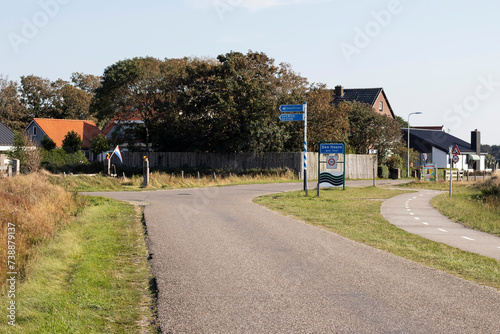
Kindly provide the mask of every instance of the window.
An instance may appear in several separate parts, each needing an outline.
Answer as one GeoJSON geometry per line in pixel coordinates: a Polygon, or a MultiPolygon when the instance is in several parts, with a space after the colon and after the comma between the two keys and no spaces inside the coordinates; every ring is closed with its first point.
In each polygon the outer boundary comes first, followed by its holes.
{"type": "Polygon", "coordinates": [[[379,102],[379,111],[383,111],[383,102],[381,102],[383,101],[379,102]]]}
{"type": "Polygon", "coordinates": [[[33,135],[36,136],[37,134],[37,128],[35,125],[33,128],[33,135]]]}

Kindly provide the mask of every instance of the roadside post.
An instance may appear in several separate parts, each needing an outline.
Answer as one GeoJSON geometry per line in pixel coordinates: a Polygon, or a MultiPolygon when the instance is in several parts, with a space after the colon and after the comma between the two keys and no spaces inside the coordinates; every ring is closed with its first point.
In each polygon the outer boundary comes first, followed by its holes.
{"type": "Polygon", "coordinates": [[[370,153],[373,157],[373,187],[376,187],[376,164],[377,158],[376,156],[378,152],[376,149],[373,149],[369,150],[369,155],[370,153]]]}
{"type": "Polygon", "coordinates": [[[307,171],[307,101],[303,104],[289,105],[280,105],[279,110],[283,113],[279,116],[281,121],[304,121],[304,172],[303,172],[305,196],[308,196],[307,171]]]}
{"type": "Polygon", "coordinates": [[[452,149],[451,145],[449,148],[450,164],[450,172],[449,179],[450,177],[449,190],[449,197],[452,197],[452,178],[453,180],[452,173],[453,163],[458,163],[459,159],[459,156],[461,153],[459,149],[457,144],[455,144],[455,145],[452,149]]]}
{"type": "Polygon", "coordinates": [[[149,184],[149,163],[147,155],[142,158],[144,159],[143,164],[143,177],[144,175],[143,187],[147,187],[149,184]]]}
{"type": "Polygon", "coordinates": [[[320,187],[342,187],[345,191],[345,172],[346,168],[345,153],[345,142],[341,141],[321,141],[319,144],[318,167],[317,197],[320,197],[320,187]],[[322,163],[326,164],[326,169],[330,171],[321,172],[321,165],[322,163]],[[324,159],[322,159],[322,155],[325,155],[324,159]]]}

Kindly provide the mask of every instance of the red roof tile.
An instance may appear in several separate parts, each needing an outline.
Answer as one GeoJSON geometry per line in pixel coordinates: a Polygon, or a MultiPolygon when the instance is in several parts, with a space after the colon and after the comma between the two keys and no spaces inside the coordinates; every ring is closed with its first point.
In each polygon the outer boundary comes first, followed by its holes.
{"type": "Polygon", "coordinates": [[[68,132],[73,131],[79,134],[82,139],[82,147],[86,148],[90,148],[90,139],[102,133],[93,121],[79,120],[50,119],[38,118],[34,118],[34,120],[47,136],[51,138],[55,143],[57,147],[62,147],[62,143],[68,132]]]}

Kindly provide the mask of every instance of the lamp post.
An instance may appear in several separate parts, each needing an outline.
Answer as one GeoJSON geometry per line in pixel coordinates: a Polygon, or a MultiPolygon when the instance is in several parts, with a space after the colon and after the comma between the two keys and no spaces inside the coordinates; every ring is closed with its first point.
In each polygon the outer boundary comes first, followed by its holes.
{"type": "Polygon", "coordinates": [[[410,155],[409,151],[410,147],[410,116],[414,114],[422,114],[422,112],[413,112],[408,115],[408,131],[407,150],[407,177],[410,177],[410,155]]]}

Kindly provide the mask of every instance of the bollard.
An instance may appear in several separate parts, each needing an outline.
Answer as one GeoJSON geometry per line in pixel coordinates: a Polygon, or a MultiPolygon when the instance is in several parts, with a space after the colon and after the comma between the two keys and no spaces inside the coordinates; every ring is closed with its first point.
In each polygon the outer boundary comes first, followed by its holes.
{"type": "Polygon", "coordinates": [[[149,170],[149,162],[147,157],[144,157],[143,166],[143,174],[144,176],[143,187],[147,187],[149,184],[149,179],[150,175],[149,170]]]}
{"type": "Polygon", "coordinates": [[[217,182],[216,174],[214,171],[213,175],[214,181],[217,182]]]}

